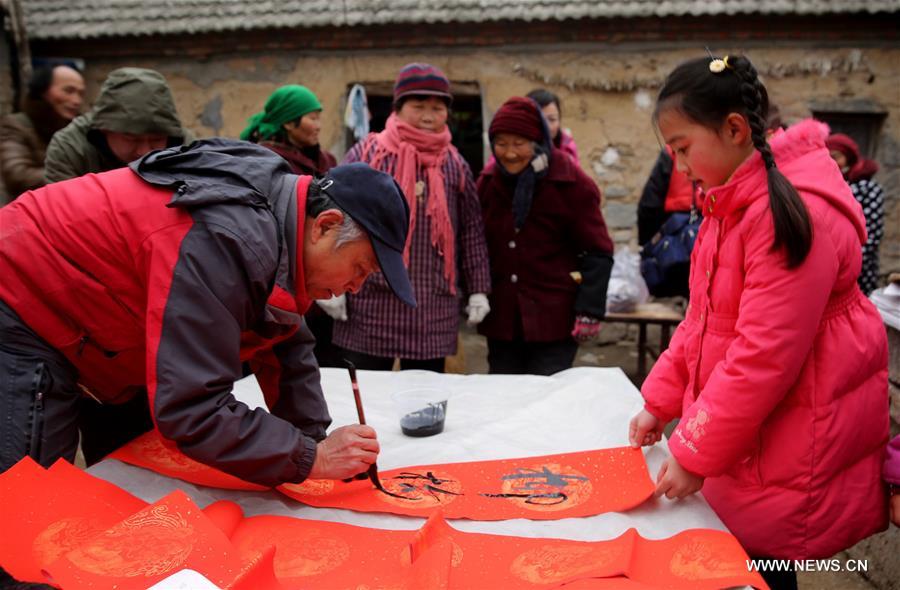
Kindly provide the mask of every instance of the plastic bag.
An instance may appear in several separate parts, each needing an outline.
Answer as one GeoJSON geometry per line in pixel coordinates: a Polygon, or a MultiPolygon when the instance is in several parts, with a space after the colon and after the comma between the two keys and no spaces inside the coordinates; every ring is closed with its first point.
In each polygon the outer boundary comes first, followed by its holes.
{"type": "Polygon", "coordinates": [[[634,310],[637,305],[646,302],[649,297],[649,292],[641,271],[641,257],[639,253],[633,252],[626,246],[617,250],[614,255],[614,264],[612,269],[607,291],[607,298],[606,302],[607,312],[629,312],[634,310]]]}

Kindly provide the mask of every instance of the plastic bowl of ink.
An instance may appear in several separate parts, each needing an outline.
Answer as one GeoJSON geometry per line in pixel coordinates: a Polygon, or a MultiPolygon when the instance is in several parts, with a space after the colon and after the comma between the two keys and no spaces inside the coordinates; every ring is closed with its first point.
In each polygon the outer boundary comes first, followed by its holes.
{"type": "Polygon", "coordinates": [[[441,433],[444,429],[448,397],[447,393],[438,389],[428,388],[417,388],[395,392],[392,396],[399,415],[401,430],[405,435],[412,437],[426,437],[441,433]]]}

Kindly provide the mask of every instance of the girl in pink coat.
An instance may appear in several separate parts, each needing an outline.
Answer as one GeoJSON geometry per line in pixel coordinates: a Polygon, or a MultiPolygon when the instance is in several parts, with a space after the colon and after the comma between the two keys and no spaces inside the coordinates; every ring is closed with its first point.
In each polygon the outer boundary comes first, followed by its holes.
{"type": "Polygon", "coordinates": [[[887,338],[880,316],[857,286],[866,227],[862,212],[825,147],[826,125],[807,120],[767,140],[765,130],[769,97],[749,60],[731,55],[723,59],[701,58],[682,64],[669,75],[659,96],[654,118],[666,143],[675,151],[677,167],[704,188],[703,221],[691,258],[690,303],[684,321],[643,385],[645,408],[630,421],[630,439],[633,446],[655,444],[669,420],[682,418],[668,441],[672,455],[659,471],[657,494],[680,499],[703,488],[704,496],[751,556],[789,559],[826,558],[887,526],[887,502],[881,477],[884,449],[888,439],[887,338]]]}

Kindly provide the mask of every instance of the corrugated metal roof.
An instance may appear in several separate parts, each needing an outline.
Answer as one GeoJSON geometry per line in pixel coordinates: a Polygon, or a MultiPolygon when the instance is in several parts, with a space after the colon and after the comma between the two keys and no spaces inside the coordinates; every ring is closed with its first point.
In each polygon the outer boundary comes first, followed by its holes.
{"type": "Polygon", "coordinates": [[[887,12],[900,12],[900,0],[521,0],[126,0],[23,0],[29,36],[35,39],[87,39],[109,37],[188,34],[287,28],[439,23],[472,23],[498,21],[554,21],[578,19],[726,15],[744,14],[769,15],[814,15],[887,12]]]}

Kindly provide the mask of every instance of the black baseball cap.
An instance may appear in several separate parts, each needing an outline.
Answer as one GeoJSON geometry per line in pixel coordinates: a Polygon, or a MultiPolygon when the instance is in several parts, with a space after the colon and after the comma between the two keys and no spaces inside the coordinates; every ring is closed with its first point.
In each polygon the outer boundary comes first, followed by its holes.
{"type": "Polygon", "coordinates": [[[417,305],[403,259],[403,255],[408,234],[410,213],[408,204],[399,186],[391,175],[375,170],[365,163],[356,162],[338,166],[330,170],[321,178],[316,181],[320,189],[325,193],[368,234],[381,270],[393,293],[402,301],[413,308],[417,305]]]}

